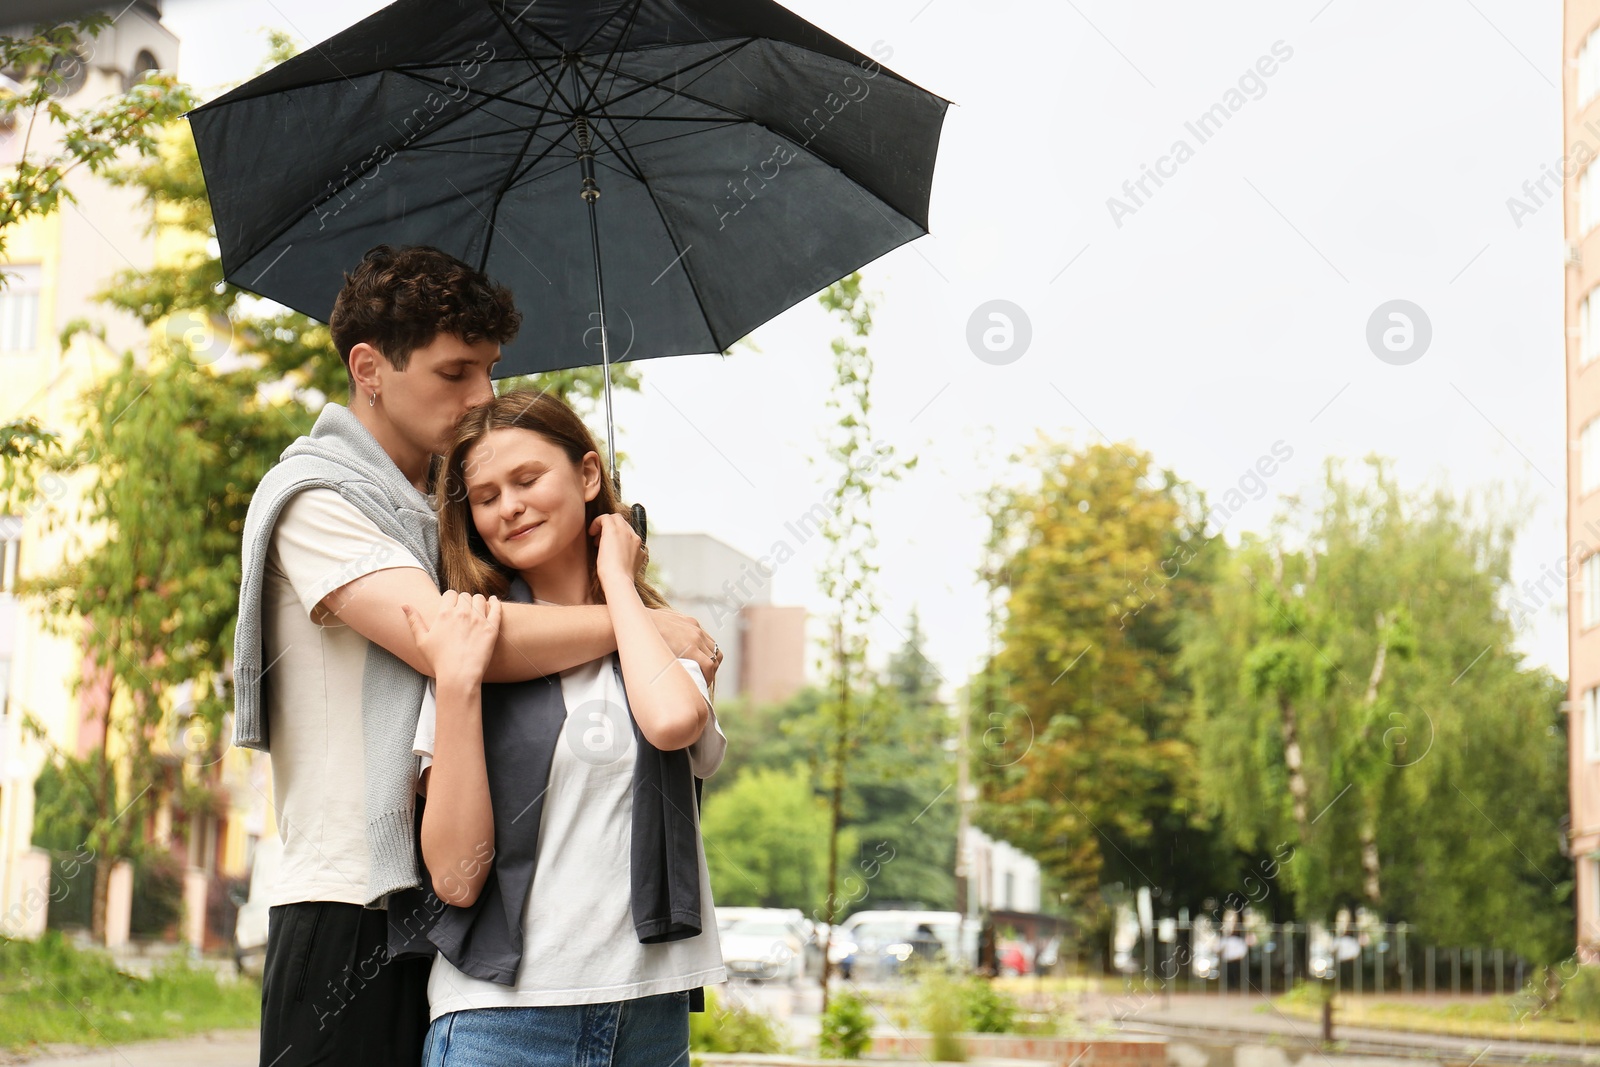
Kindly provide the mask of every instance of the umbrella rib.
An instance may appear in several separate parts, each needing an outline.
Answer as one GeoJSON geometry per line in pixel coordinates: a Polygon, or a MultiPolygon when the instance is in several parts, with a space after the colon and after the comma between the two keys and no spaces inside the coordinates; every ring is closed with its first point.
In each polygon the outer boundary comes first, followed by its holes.
{"type": "MultiPolygon", "coordinates": [[[[641,184],[658,216],[663,230],[677,255],[669,266],[681,262],[686,281],[695,297],[695,306],[701,309],[701,317],[714,343],[717,336],[704,314],[705,304],[685,258],[692,245],[680,249],[677,235],[673,232],[661,207],[651,183],[641,179],[641,184]]],[[[638,165],[626,143],[618,132],[618,142],[629,155],[630,165],[637,169],[638,165]]],[[[655,281],[661,280],[659,275],[655,281]]]]}
{"type": "MultiPolygon", "coordinates": [[[[587,101],[592,102],[597,99],[599,80],[605,76],[603,67],[592,85],[585,80],[583,72],[584,65],[580,62],[572,68],[574,80],[585,87],[587,101]]],[[[607,146],[615,156],[621,158],[615,147],[610,146],[609,139],[605,138],[597,120],[591,127],[593,136],[607,146]]],[[[643,184],[647,180],[631,159],[626,161],[633,178],[643,184]]],[[[596,119],[604,117],[606,113],[602,106],[596,119]]],[[[598,152],[594,158],[599,161],[598,152]]],[[[616,139],[621,143],[620,134],[616,139]]],[[[615,132],[615,122],[611,127],[615,132]]]]}
{"type": "MultiPolygon", "coordinates": [[[[440,142],[429,142],[421,139],[425,132],[438,133],[449,128],[472,114],[483,110],[492,99],[521,107],[528,106],[520,101],[497,94],[469,89],[469,93],[481,98],[468,108],[438,123],[428,131],[420,131],[415,138],[404,141],[397,150],[431,146],[440,142]]],[[[510,119],[492,112],[485,112],[497,120],[508,124],[506,129],[477,135],[469,135],[468,140],[475,136],[492,136],[498,133],[520,132],[526,128],[513,123],[510,119]]],[[[403,72],[406,77],[424,84],[441,86],[443,84],[410,72],[403,72]]],[[[531,75],[502,92],[515,90],[534,81],[537,75],[531,75]]]]}
{"type": "MultiPolygon", "coordinates": [[[[666,0],[669,4],[677,10],[679,14],[683,16],[686,22],[693,26],[706,42],[715,46],[715,42],[696,24],[692,22],[684,11],[682,5],[675,0],[666,0]]],[[[736,63],[730,65],[750,84],[753,89],[760,90],[760,86],[739,68],[736,63]]]]}
{"type": "MultiPolygon", "coordinates": [[[[522,52],[529,64],[550,86],[555,96],[559,97],[569,112],[575,112],[574,106],[560,90],[558,78],[552,78],[539,67],[524,41],[514,32],[513,23],[507,22],[503,13],[495,8],[493,0],[485,0],[486,4],[522,52]]],[[[566,51],[561,44],[538,27],[536,23],[529,22],[529,27],[539,36],[564,55],[566,51]]]]}
{"type": "MultiPolygon", "coordinates": [[[[496,10],[494,0],[486,0],[486,4],[525,56],[531,60],[532,56],[526,45],[514,30],[515,23],[521,20],[521,14],[512,23],[507,23],[502,11],[496,10]]],[[[543,39],[553,48],[560,52],[565,51],[561,43],[544,31],[535,22],[529,22],[528,26],[535,34],[543,39]]],[[[533,6],[531,1],[523,10],[524,14],[528,7],[533,6]]],[[[500,7],[505,7],[505,0],[501,0],[500,7]]]]}
{"type": "MultiPolygon", "coordinates": [[[[508,189],[521,184],[523,177],[540,164],[566,137],[561,138],[553,141],[534,159],[520,172],[514,176],[508,189]]],[[[561,169],[573,165],[576,161],[568,161],[561,169]]]]}
{"type": "MultiPolygon", "coordinates": [[[[619,70],[615,72],[614,78],[624,78],[637,83],[635,87],[615,97],[607,99],[604,106],[608,108],[650,89],[662,89],[662,84],[669,78],[676,78],[699,67],[706,67],[688,84],[692,85],[716,68],[717,61],[727,59],[735,52],[753,43],[756,38],[746,38],[730,49],[703,58],[683,67],[677,68],[657,79],[650,80],[619,70]]],[[[747,117],[722,105],[695,95],[680,88],[665,90],[667,98],[646,113],[645,117],[675,97],[693,101],[709,108],[747,120],[747,117]]]]}
{"type": "MultiPolygon", "coordinates": [[[[541,80],[547,87],[553,83],[545,72],[536,70],[533,74],[499,91],[493,91],[465,86],[467,93],[482,99],[472,110],[483,108],[491,99],[517,107],[526,108],[530,106],[522,100],[507,95],[508,93],[519,89],[536,80],[541,80]]],[[[398,72],[414,81],[434,87],[453,91],[445,82],[412,71],[408,70],[398,72]]],[[[513,126],[519,130],[524,127],[513,126]]],[[[538,110],[547,110],[541,106],[538,110]]]]}
{"type": "MultiPolygon", "coordinates": [[[[335,189],[331,181],[326,194],[312,199],[307,212],[300,213],[287,220],[244,258],[249,259],[269,247],[302,220],[308,212],[313,212],[349,187],[360,178],[360,174],[347,169],[343,179],[335,189]]],[[[438,124],[436,131],[452,125],[484,107],[487,101],[483,101],[466,108],[438,124]]],[[[395,155],[416,143],[412,135],[407,134],[399,146],[393,149],[395,155]]],[[[529,77],[515,87],[525,84],[533,79],[529,77]]],[[[406,76],[415,80],[416,76],[407,72],[406,76]]]]}
{"type": "MultiPolygon", "coordinates": [[[[522,184],[524,179],[537,167],[555,146],[556,142],[552,142],[550,147],[520,172],[514,175],[507,187],[508,190],[513,186],[522,184]]],[[[587,87],[588,83],[583,78],[580,64],[573,69],[575,79],[581,84],[587,87]]],[[[645,183],[645,179],[642,173],[635,171],[632,175],[638,182],[645,183]]],[[[598,126],[590,128],[594,134],[599,135],[598,126]]],[[[589,99],[594,99],[591,91],[589,99]]],[[[600,162],[597,157],[596,162],[600,162]]]]}
{"type": "Polygon", "coordinates": [[[631,148],[636,149],[713,131],[716,129],[736,127],[745,123],[738,121],[727,121],[717,120],[719,124],[705,128],[685,131],[641,142],[639,141],[632,142],[631,148]]]}
{"type": "MultiPolygon", "coordinates": [[[[600,104],[600,111],[608,113],[615,102],[612,98],[622,71],[619,63],[614,69],[612,65],[617,56],[630,44],[642,0],[636,0],[633,10],[630,14],[628,24],[607,57],[594,81],[592,93],[592,98],[599,98],[602,84],[606,81],[608,73],[610,78],[604,102],[600,104]]],[[[586,64],[581,55],[577,61],[580,69],[586,64]]]]}
{"type": "MultiPolygon", "coordinates": [[[[642,121],[662,121],[721,123],[726,121],[726,116],[731,116],[740,121],[749,121],[748,117],[708,101],[701,101],[691,96],[689,98],[725,113],[717,116],[658,116],[648,112],[641,115],[618,115],[613,117],[629,120],[634,123],[642,121]]],[[[509,90],[519,88],[534,80],[535,76],[531,76],[501,92],[494,92],[468,87],[468,93],[485,99],[474,110],[481,107],[491,99],[516,107],[542,111],[559,116],[561,112],[551,111],[547,107],[531,105],[525,101],[505,95],[509,90]]],[[[446,84],[406,70],[405,75],[421,83],[443,88],[446,84]]],[[[549,125],[567,126],[568,120],[563,117],[549,125]]],[[[504,132],[521,131],[527,127],[513,126],[504,132]]],[[[548,86],[552,83],[546,76],[543,83],[548,86]]],[[[644,85],[637,91],[642,91],[652,86],[644,85]]],[[[669,101],[654,106],[659,108],[669,101]]],[[[494,116],[508,122],[503,116],[494,116]]],[[[607,110],[601,114],[611,114],[607,110]]],[[[636,95],[630,91],[629,96],[636,95]]]]}
{"type": "MultiPolygon", "coordinates": [[[[496,230],[496,222],[499,208],[507,191],[511,186],[520,164],[537,133],[540,124],[537,120],[529,130],[517,157],[508,169],[499,189],[493,199],[479,264],[480,272],[485,268],[496,230]]],[[[550,103],[555,93],[555,83],[553,79],[545,79],[551,91],[539,109],[540,116],[550,113],[550,103]]],[[[553,139],[540,155],[541,159],[565,139],[564,133],[561,137],[553,139]]]]}
{"type": "MultiPolygon", "coordinates": [[[[619,7],[599,23],[586,39],[574,51],[582,53],[601,31],[614,20],[623,8],[619,7]]],[[[642,0],[635,0],[633,7],[629,14],[628,25],[618,37],[619,44],[630,33],[637,16],[642,0]]],[[[618,48],[614,46],[612,51],[613,55],[618,48]]]]}

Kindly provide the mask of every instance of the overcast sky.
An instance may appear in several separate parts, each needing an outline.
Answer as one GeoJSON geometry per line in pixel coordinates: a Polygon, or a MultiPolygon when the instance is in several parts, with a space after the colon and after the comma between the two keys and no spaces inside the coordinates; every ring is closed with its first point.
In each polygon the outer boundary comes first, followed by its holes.
{"type": "MultiPolygon", "coordinates": [[[[985,649],[984,594],[974,577],[985,527],[977,495],[1013,474],[1005,457],[1040,434],[1076,442],[1131,441],[1218,500],[1275,447],[1291,452],[1260,497],[1228,520],[1228,533],[1265,528],[1281,494],[1315,488],[1325,457],[1392,456],[1405,483],[1496,495],[1526,519],[1515,556],[1518,582],[1563,559],[1564,455],[1561,205],[1553,200],[1515,219],[1506,202],[1561,157],[1560,5],[1494,0],[1281,0],[1229,3],[973,0],[792,0],[789,7],[864,52],[892,48],[891,69],[954,102],[944,127],[927,236],[866,268],[867,286],[882,292],[873,338],[876,435],[922,462],[879,500],[885,653],[914,605],[921,609],[932,659],[950,683],[963,682],[985,649]],[[967,340],[973,313],[995,299],[1020,308],[1032,340],[1009,362],[977,357],[967,340]],[[1413,304],[1411,348],[1377,357],[1367,338],[1375,311],[1402,299],[1413,304]],[[1199,118],[1219,103],[1230,110],[1220,129],[1198,127],[1199,118]]],[[[647,361],[643,395],[621,397],[616,411],[627,495],[649,506],[653,530],[704,531],[759,557],[822,495],[820,472],[803,462],[825,427],[833,322],[810,301],[756,331],[760,352],[647,361]]],[[[260,65],[266,37],[240,30],[271,26],[317,42],[383,6],[358,0],[167,0],[163,19],[182,40],[180,75],[204,89],[239,80],[260,65]]],[[[1565,603],[1551,603],[1522,635],[1524,651],[1566,676],[1565,603]]],[[[825,611],[814,580],[820,545],[810,543],[774,577],[776,600],[825,611]]]]}

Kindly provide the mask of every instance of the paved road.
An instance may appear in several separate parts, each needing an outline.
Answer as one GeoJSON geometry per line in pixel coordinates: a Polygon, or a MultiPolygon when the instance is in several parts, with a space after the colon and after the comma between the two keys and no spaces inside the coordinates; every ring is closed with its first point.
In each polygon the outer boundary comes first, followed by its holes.
{"type": "MultiPolygon", "coordinates": [[[[1261,1000],[1250,996],[1174,995],[1170,1009],[1158,997],[1137,1006],[1139,1010],[1129,1013],[1127,999],[1104,996],[1079,997],[1076,1010],[1090,1020],[1124,1013],[1123,1027],[1137,1030],[1143,1023],[1157,1033],[1170,1027],[1191,1033],[1204,1029],[1217,1035],[1205,1043],[1266,1045],[1276,1039],[1303,1037],[1314,1041],[1320,1028],[1317,1023],[1257,1010],[1261,1000]]],[[[225,1031],[179,1041],[142,1042],[90,1053],[53,1056],[26,1061],[43,1067],[256,1067],[257,1037],[252,1031],[225,1031]]],[[[1369,1040],[1390,1047],[1407,1046],[1416,1051],[1446,1052],[1467,1061],[1484,1052],[1481,1063],[1532,1056],[1555,1062],[1574,1062],[1597,1050],[1537,1043],[1447,1037],[1337,1026],[1335,1036],[1354,1044],[1369,1040]]],[[[811,981],[795,985],[745,983],[725,988],[724,994],[787,1024],[794,1048],[814,1048],[821,994],[811,981]]],[[[0,1053],[0,1064],[10,1062],[0,1053]]]]}
{"type": "MultiPolygon", "coordinates": [[[[1218,1035],[1217,1044],[1259,1043],[1287,1039],[1304,1047],[1314,1047],[1320,1042],[1321,1022],[1288,1016],[1257,995],[1222,995],[1173,995],[1169,1008],[1160,995],[1144,999],[1089,996],[1080,999],[1078,1009],[1085,1017],[1111,1019],[1120,1015],[1120,1026],[1127,1030],[1169,1034],[1210,1032],[1218,1035]]],[[[1435,1052],[1478,1062],[1519,1062],[1531,1059],[1549,1062],[1587,1062],[1600,1048],[1563,1043],[1479,1037],[1461,1037],[1344,1025],[1336,1017],[1334,1037],[1352,1049],[1435,1052]]],[[[1440,999],[1417,995],[1417,1002],[1436,1002],[1440,999]]],[[[1405,999],[1399,996],[1386,996],[1389,1001],[1405,999]]]]}

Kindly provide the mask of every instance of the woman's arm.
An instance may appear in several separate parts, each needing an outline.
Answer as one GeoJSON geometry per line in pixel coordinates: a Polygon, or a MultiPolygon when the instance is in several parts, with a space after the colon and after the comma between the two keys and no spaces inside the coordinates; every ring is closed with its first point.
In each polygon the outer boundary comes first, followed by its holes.
{"type": "Polygon", "coordinates": [[[484,754],[481,705],[481,682],[498,634],[502,611],[497,598],[471,597],[449,591],[431,627],[408,604],[403,607],[419,647],[435,672],[437,717],[433,761],[424,786],[428,797],[421,832],[422,856],[430,872],[435,893],[447,904],[465,907],[473,903],[487,880],[494,849],[494,829],[484,754]]]}
{"type": "Polygon", "coordinates": [[[665,751],[686,748],[699,740],[709,718],[710,707],[655,625],[638,595],[633,576],[642,542],[624,517],[615,514],[598,516],[590,530],[601,538],[597,554],[597,571],[616,636],[618,653],[630,710],[642,734],[657,748],[665,751]]]}

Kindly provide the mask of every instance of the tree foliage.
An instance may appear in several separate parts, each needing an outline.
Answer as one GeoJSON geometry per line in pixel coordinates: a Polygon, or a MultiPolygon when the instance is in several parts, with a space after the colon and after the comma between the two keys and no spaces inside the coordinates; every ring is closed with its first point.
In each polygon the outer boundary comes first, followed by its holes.
{"type": "Polygon", "coordinates": [[[1293,853],[1278,877],[1302,917],[1325,919],[1337,908],[1365,906],[1390,921],[1407,921],[1435,943],[1500,946],[1542,962],[1563,957],[1572,946],[1571,863],[1561,856],[1560,822],[1566,810],[1566,737],[1560,709],[1565,686],[1546,671],[1522,664],[1505,602],[1514,526],[1444,492],[1403,492],[1389,464],[1373,458],[1356,478],[1330,462],[1319,500],[1295,505],[1269,536],[1248,536],[1217,577],[1209,610],[1186,621],[1183,661],[1194,685],[1199,778],[1205,805],[1240,850],[1293,853]]]}
{"type": "Polygon", "coordinates": [[[702,821],[707,861],[716,901],[719,905],[801,908],[809,917],[824,905],[828,853],[829,819],[826,802],[814,793],[808,769],[798,764],[785,770],[748,766],[736,772],[731,783],[707,796],[702,821]]]}
{"type": "Polygon", "coordinates": [[[997,653],[975,687],[973,731],[980,826],[1034,855],[1080,906],[1093,910],[1101,883],[1146,884],[1169,895],[1173,911],[1223,879],[1212,838],[1195,808],[1194,752],[1188,736],[1189,699],[1177,662],[1177,621],[1201,602],[1218,552],[1203,533],[1203,501],[1171,473],[1154,471],[1151,456],[1124,445],[1094,445],[1078,449],[1044,441],[1019,459],[1032,481],[999,489],[991,502],[993,530],[986,576],[1004,603],[997,653]]]}
{"type": "MultiPolygon", "coordinates": [[[[22,129],[23,144],[17,163],[0,171],[0,262],[5,261],[8,236],[25,220],[47,217],[75,199],[67,180],[76,171],[103,175],[128,156],[148,156],[156,153],[158,132],[196,102],[187,88],[166,73],[147,71],[139,84],[76,113],[60,102],[68,81],[85,63],[84,52],[113,19],[98,13],[66,24],[39,27],[27,36],[0,35],[0,70],[6,71],[22,91],[0,92],[0,125],[22,129]]],[[[0,425],[0,493],[26,492],[29,465],[59,444],[59,437],[31,418],[25,417],[0,425]]],[[[5,287],[10,276],[0,268],[0,289],[5,287]]]]}
{"type": "MultiPolygon", "coordinates": [[[[875,587],[877,539],[871,521],[872,500],[880,488],[915,466],[915,459],[899,461],[892,446],[873,438],[871,426],[873,362],[865,342],[872,329],[872,298],[862,291],[858,272],[832,285],[818,297],[823,306],[841,319],[847,334],[832,341],[834,380],[827,407],[839,415],[825,443],[824,455],[839,474],[824,497],[827,516],[820,526],[826,554],[818,573],[818,586],[835,611],[829,622],[822,701],[815,717],[801,724],[801,733],[820,755],[819,776],[829,795],[830,825],[828,876],[822,921],[830,925],[843,915],[839,883],[840,842],[845,826],[847,788],[858,748],[883,734],[893,706],[867,670],[869,627],[878,610],[875,587]]],[[[825,960],[821,977],[825,1010],[831,966],[825,960]]]]}

